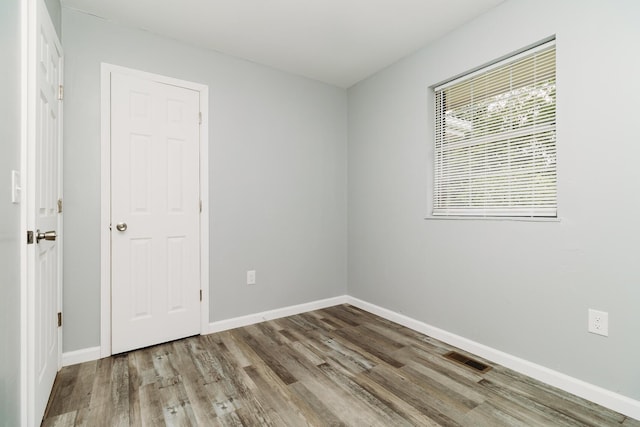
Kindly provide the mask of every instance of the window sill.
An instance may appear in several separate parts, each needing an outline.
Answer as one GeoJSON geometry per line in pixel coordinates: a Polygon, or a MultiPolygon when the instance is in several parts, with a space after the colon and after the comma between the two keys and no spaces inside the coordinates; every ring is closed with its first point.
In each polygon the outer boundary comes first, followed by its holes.
{"type": "Polygon", "coordinates": [[[438,216],[428,215],[423,219],[428,220],[462,220],[497,221],[508,221],[531,222],[542,222],[557,223],[561,222],[561,217],[498,217],[488,216],[484,217],[480,216],[438,216]]]}

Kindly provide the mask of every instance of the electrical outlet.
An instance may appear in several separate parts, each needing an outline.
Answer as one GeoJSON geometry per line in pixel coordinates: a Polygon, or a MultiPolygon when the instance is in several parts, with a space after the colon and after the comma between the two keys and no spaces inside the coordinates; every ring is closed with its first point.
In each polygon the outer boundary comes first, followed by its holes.
{"type": "Polygon", "coordinates": [[[247,284],[250,285],[255,285],[256,283],[256,271],[254,270],[251,270],[247,271],[247,284]]]}
{"type": "Polygon", "coordinates": [[[588,309],[588,332],[596,334],[606,336],[608,336],[608,314],[609,313],[592,309],[588,309]]]}

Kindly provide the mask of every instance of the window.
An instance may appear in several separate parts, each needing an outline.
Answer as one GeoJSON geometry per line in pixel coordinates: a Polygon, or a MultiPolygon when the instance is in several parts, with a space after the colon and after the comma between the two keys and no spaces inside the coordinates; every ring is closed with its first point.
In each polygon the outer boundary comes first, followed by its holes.
{"type": "Polygon", "coordinates": [[[435,133],[433,216],[518,217],[557,217],[556,128],[556,97],[555,42],[549,42],[435,88],[435,133]]]}

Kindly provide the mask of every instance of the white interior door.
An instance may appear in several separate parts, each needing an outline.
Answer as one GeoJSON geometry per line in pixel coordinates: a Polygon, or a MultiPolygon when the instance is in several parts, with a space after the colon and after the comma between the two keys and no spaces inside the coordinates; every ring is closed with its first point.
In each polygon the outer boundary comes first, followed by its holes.
{"type": "Polygon", "coordinates": [[[27,263],[29,291],[28,304],[28,386],[29,415],[39,424],[44,412],[60,362],[58,316],[60,291],[61,259],[59,236],[62,222],[57,203],[61,198],[61,101],[57,98],[62,80],[62,53],[61,46],[43,2],[37,0],[35,31],[30,32],[34,45],[30,57],[30,67],[35,78],[34,90],[29,96],[34,98],[31,113],[35,117],[34,128],[28,131],[32,136],[28,145],[28,221],[30,229],[35,229],[33,245],[29,246],[27,263]]]}
{"type": "Polygon", "coordinates": [[[199,92],[150,80],[113,72],[111,78],[111,307],[112,353],[119,353],[200,333],[200,254],[199,117],[199,92]]]}

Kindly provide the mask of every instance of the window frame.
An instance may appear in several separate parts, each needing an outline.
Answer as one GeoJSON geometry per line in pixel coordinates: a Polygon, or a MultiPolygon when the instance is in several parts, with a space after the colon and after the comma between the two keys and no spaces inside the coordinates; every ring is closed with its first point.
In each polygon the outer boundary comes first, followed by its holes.
{"type": "MultiPolygon", "coordinates": [[[[433,128],[433,139],[430,151],[432,172],[429,183],[428,212],[424,219],[451,220],[498,220],[536,222],[559,222],[559,185],[558,174],[557,113],[557,53],[555,37],[551,37],[484,65],[473,69],[436,85],[431,86],[429,93],[429,101],[433,109],[430,115],[433,128]],[[437,132],[442,131],[442,125],[438,126],[438,112],[437,93],[442,90],[481,75],[486,74],[501,67],[507,69],[510,65],[548,49],[554,49],[553,80],[554,84],[553,125],[554,170],[555,210],[555,215],[516,213],[518,212],[493,214],[480,208],[475,208],[476,212],[464,214],[446,213],[434,213],[436,206],[436,191],[437,156],[439,152],[436,147],[438,140],[437,132]]],[[[468,212],[474,211],[473,206],[468,205],[468,212]]],[[[441,120],[444,116],[445,111],[443,110],[440,116],[441,120]]],[[[503,94],[509,92],[497,92],[503,94]]],[[[440,139],[441,144],[444,139],[440,139]]]]}

